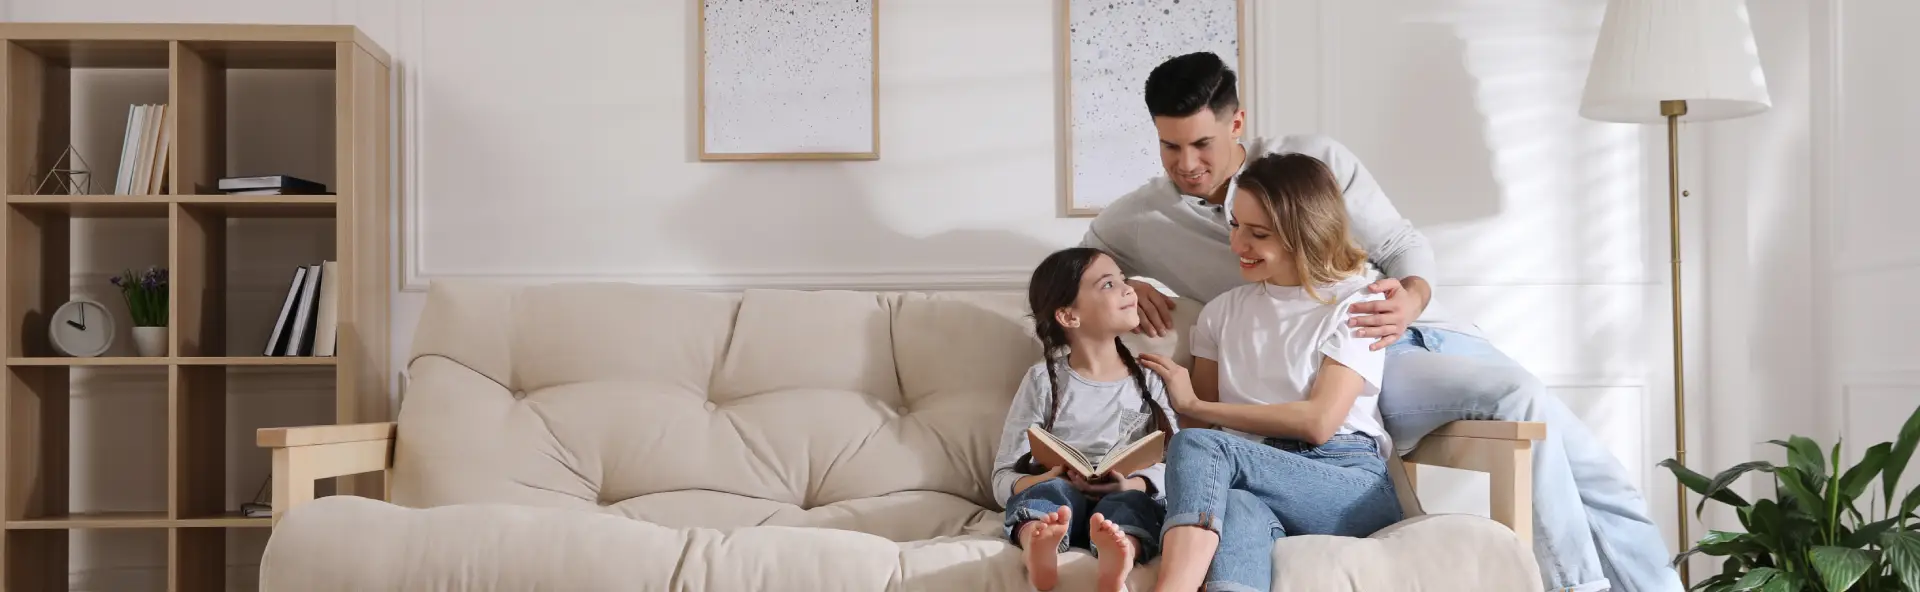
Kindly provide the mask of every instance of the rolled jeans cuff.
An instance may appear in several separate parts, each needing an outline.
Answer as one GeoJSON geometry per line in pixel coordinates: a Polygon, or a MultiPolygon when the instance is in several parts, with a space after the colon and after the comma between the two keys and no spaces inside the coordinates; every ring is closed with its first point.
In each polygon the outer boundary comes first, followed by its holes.
{"type": "Polygon", "coordinates": [[[1217,513],[1203,512],[1185,513],[1168,516],[1164,522],[1160,533],[1162,537],[1173,528],[1183,526],[1197,526],[1216,533],[1221,531],[1221,521],[1217,513]]]}
{"type": "MultiPolygon", "coordinates": [[[[1019,536],[1018,529],[1027,522],[1045,519],[1049,513],[1026,507],[1018,507],[1013,509],[1005,527],[1005,535],[1016,547],[1025,548],[1019,536]]],[[[1062,536],[1057,544],[1056,552],[1064,554],[1069,548],[1069,536],[1062,536]]]]}

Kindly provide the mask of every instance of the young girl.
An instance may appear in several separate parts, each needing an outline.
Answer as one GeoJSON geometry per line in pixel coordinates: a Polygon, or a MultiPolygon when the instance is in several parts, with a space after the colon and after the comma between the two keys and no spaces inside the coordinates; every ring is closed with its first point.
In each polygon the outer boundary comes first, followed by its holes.
{"type": "Polygon", "coordinates": [[[1169,443],[1164,550],[1158,585],[1161,590],[1270,590],[1273,544],[1279,537],[1299,535],[1366,536],[1403,518],[1384,462],[1390,447],[1376,404],[1386,354],[1344,327],[1350,305],[1381,297],[1367,292],[1366,255],[1350,240],[1344,203],[1334,176],[1319,160],[1300,154],[1273,154],[1251,163],[1237,179],[1230,242],[1247,283],[1206,304],[1191,333],[1192,373],[1157,356],[1143,356],[1143,362],[1165,379],[1173,408],[1191,423],[1220,428],[1183,430],[1169,443]]]}
{"type": "Polygon", "coordinates": [[[1144,371],[1119,338],[1139,324],[1136,297],[1113,259],[1097,249],[1071,248],[1051,254],[1035,269],[1027,296],[1045,359],[1029,369],[1010,406],[998,450],[992,488],[1005,509],[1006,535],[1023,550],[1030,581],[1037,590],[1051,590],[1057,583],[1058,555],[1070,546],[1091,550],[1099,559],[1098,590],[1120,591],[1133,565],[1155,557],[1164,509],[1163,463],[1126,475],[1109,475],[1090,481],[1064,469],[1034,466],[1028,443],[1027,428],[1038,424],[1091,457],[1161,429],[1170,438],[1176,429],[1160,378],[1144,371]]]}

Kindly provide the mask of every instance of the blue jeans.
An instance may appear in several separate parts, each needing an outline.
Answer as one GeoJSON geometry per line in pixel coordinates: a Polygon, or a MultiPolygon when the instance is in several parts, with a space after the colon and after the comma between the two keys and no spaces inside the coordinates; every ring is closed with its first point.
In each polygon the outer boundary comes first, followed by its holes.
{"type": "Polygon", "coordinates": [[[1625,468],[1564,403],[1549,395],[1541,381],[1484,339],[1461,333],[1414,326],[1389,348],[1379,409],[1399,455],[1411,451],[1426,434],[1453,420],[1537,421],[1547,424],[1547,436],[1533,447],[1534,551],[1547,591],[1587,591],[1609,589],[1618,592],[1677,592],[1683,589],[1676,571],[1668,566],[1669,556],[1659,528],[1647,517],[1645,501],[1629,480],[1625,468]]]}
{"type": "Polygon", "coordinates": [[[1097,512],[1140,542],[1135,553],[1135,563],[1144,563],[1158,556],[1160,527],[1165,514],[1164,505],[1145,492],[1127,490],[1092,498],[1076,489],[1066,479],[1054,478],[1033,485],[1010,497],[1005,512],[1005,534],[1016,546],[1020,545],[1018,530],[1023,523],[1042,518],[1063,506],[1072,508],[1069,534],[1059,542],[1057,551],[1064,553],[1070,546],[1089,550],[1097,557],[1098,551],[1090,543],[1090,517],[1097,512]]]}
{"type": "Polygon", "coordinates": [[[1273,553],[1276,540],[1289,535],[1367,536],[1402,519],[1402,512],[1375,440],[1360,434],[1341,434],[1318,447],[1290,440],[1269,439],[1263,444],[1213,429],[1182,429],[1171,440],[1167,454],[1167,530],[1177,526],[1202,526],[1220,535],[1205,584],[1206,591],[1270,591],[1273,580],[1273,553]]]}

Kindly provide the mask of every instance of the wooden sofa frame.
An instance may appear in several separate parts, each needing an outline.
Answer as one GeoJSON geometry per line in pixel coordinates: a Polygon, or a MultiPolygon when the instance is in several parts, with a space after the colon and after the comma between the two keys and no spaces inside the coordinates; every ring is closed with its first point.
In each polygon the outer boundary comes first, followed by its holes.
{"type": "MultiPolygon", "coordinates": [[[[1403,509],[1409,517],[1421,514],[1416,497],[1417,483],[1407,465],[1421,464],[1482,472],[1490,476],[1490,518],[1512,529],[1527,549],[1532,545],[1532,442],[1545,437],[1546,427],[1540,422],[1454,421],[1423,438],[1420,446],[1390,467],[1403,509]]],[[[388,477],[396,444],[397,426],[392,422],[258,429],[257,445],[272,450],[272,520],[276,524],[289,509],[314,499],[315,483],[321,479],[378,472],[388,477]]]]}

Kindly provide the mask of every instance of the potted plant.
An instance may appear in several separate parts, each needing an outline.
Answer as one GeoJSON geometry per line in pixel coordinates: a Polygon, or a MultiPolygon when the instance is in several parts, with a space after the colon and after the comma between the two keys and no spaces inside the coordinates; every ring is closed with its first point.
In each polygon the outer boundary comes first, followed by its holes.
{"type": "Polygon", "coordinates": [[[1745,532],[1712,531],[1674,560],[1674,566],[1696,554],[1726,558],[1722,572],[1693,585],[1690,590],[1787,592],[1898,591],[1920,592],[1920,520],[1914,512],[1920,505],[1920,486],[1900,492],[1899,481],[1920,440],[1920,407],[1916,407],[1894,441],[1878,443],[1866,449],[1859,462],[1850,467],[1841,467],[1843,438],[1828,451],[1801,435],[1768,442],[1785,448],[1789,462],[1784,467],[1760,460],[1732,466],[1710,479],[1669,459],[1658,464],[1671,470],[1685,487],[1704,497],[1695,509],[1698,517],[1709,499],[1734,508],[1745,532]],[[1770,474],[1775,485],[1775,498],[1750,502],[1726,488],[1752,471],[1770,474]]]}
{"type": "Polygon", "coordinates": [[[137,353],[142,356],[165,356],[168,351],[168,335],[169,293],[168,274],[166,269],[153,266],[139,274],[127,269],[122,275],[112,278],[111,283],[120,289],[128,307],[134,326],[132,330],[137,353]]]}

